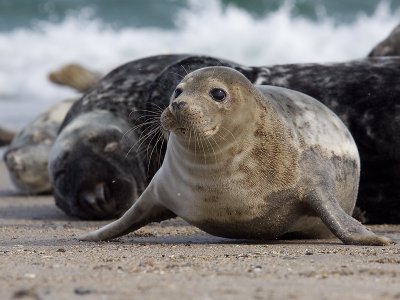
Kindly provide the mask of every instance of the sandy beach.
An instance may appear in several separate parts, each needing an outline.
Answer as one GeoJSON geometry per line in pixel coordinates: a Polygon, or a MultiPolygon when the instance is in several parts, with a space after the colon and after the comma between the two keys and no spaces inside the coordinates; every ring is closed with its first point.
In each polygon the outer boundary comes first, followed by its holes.
{"type": "MultiPolygon", "coordinates": [[[[400,299],[400,244],[382,247],[348,246],[335,239],[330,240],[253,242],[218,238],[208,235],[178,219],[150,225],[112,242],[90,243],[77,241],[74,237],[108,222],[84,222],[68,218],[54,204],[51,196],[34,197],[22,196],[13,191],[3,164],[0,164],[0,299],[342,299],[400,299]]],[[[373,230],[400,242],[400,225],[381,225],[369,227],[373,230]]]]}

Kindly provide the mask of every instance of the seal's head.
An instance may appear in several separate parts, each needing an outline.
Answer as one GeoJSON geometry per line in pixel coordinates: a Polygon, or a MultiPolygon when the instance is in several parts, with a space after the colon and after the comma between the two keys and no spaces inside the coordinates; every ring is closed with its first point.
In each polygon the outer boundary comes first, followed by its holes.
{"type": "Polygon", "coordinates": [[[48,176],[47,165],[48,154],[52,145],[45,142],[42,144],[29,144],[18,147],[10,147],[4,154],[4,160],[9,172],[10,178],[17,188],[21,191],[28,194],[39,194],[51,191],[51,187],[48,176]]]}
{"type": "Polygon", "coordinates": [[[129,129],[129,125],[124,121],[105,111],[95,111],[80,116],[64,128],[56,140],[50,153],[49,162],[49,172],[57,205],[70,215],[84,219],[107,219],[116,217],[120,215],[131,206],[133,202],[143,190],[142,179],[146,175],[142,163],[143,159],[138,157],[134,151],[127,155],[131,146],[135,143],[136,137],[133,133],[124,135],[129,129]]]}
{"type": "Polygon", "coordinates": [[[214,139],[223,139],[230,135],[236,136],[236,133],[245,131],[243,124],[251,124],[251,120],[254,116],[248,100],[255,97],[247,97],[248,94],[260,94],[247,79],[240,73],[231,68],[223,67],[209,67],[200,69],[189,74],[184,78],[176,88],[171,98],[169,107],[165,109],[161,117],[162,126],[168,131],[172,131],[178,136],[185,137],[189,140],[191,136],[201,139],[213,138],[214,139]]]}

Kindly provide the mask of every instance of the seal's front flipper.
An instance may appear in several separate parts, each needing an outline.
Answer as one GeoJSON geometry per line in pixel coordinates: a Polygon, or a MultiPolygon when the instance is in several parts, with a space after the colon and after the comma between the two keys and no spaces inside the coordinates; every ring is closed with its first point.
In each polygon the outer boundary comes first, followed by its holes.
{"type": "Polygon", "coordinates": [[[126,213],[121,218],[97,230],[78,237],[79,240],[86,241],[94,241],[109,240],[121,236],[138,229],[152,222],[158,222],[175,217],[176,215],[161,205],[156,203],[147,197],[143,197],[143,194],[126,213]]]}
{"type": "Polygon", "coordinates": [[[390,239],[383,236],[376,235],[360,223],[345,212],[336,201],[335,197],[329,196],[326,191],[319,191],[315,190],[307,196],[305,200],[310,207],[331,231],[341,240],[346,244],[365,245],[374,245],[378,246],[385,245],[392,243],[390,239]]]}

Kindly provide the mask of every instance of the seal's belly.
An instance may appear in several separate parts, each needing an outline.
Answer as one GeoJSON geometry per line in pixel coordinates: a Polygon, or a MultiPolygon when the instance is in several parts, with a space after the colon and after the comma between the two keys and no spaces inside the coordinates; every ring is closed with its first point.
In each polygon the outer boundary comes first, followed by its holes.
{"type": "Polygon", "coordinates": [[[236,190],[234,195],[225,190],[208,191],[200,190],[193,192],[193,186],[187,195],[183,188],[177,198],[180,198],[177,203],[172,205],[172,211],[190,223],[211,234],[224,237],[235,238],[260,238],[267,239],[274,238],[286,233],[291,224],[290,220],[296,219],[297,205],[293,204],[294,199],[286,196],[282,197],[273,196],[265,198],[261,195],[244,190],[242,191],[236,190]],[[282,201],[287,202],[286,206],[282,201]]]}

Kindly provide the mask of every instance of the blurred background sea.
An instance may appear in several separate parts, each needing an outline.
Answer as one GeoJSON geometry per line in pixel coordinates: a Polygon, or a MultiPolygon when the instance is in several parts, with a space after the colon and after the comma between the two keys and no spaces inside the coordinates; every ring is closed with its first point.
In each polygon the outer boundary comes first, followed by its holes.
{"type": "Polygon", "coordinates": [[[374,45],[387,36],[400,20],[400,0],[385,1],[369,0],[145,0],[93,0],[0,0],[0,126],[20,128],[42,111],[61,100],[75,95],[72,90],[52,85],[47,79],[47,73],[65,64],[73,62],[104,73],[125,62],[138,58],[155,54],[178,53],[206,54],[224,58],[248,65],[264,65],[309,62],[335,62],[365,57],[374,45]]]}

